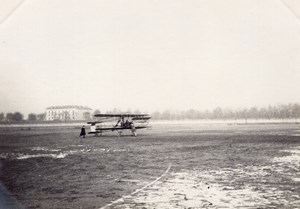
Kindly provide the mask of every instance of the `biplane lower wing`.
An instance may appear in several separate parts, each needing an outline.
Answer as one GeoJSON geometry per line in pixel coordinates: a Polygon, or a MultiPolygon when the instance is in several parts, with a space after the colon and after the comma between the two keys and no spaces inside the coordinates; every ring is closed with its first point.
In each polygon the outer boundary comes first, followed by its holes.
{"type": "MultiPolygon", "coordinates": [[[[112,130],[110,131],[119,130],[132,130],[132,128],[130,127],[117,127],[113,128],[110,127],[106,128],[97,128],[96,131],[107,131],[112,130]]],[[[148,126],[137,126],[139,127],[135,127],[135,129],[141,129],[148,128],[148,126]]]]}
{"type": "MultiPolygon", "coordinates": [[[[92,134],[99,133],[103,131],[113,131],[117,130],[115,131],[122,130],[132,130],[132,128],[130,127],[116,127],[114,128],[109,127],[105,128],[96,128],[96,131],[90,132],[88,132],[88,134],[92,134]]],[[[142,129],[149,128],[149,126],[139,126],[137,127],[133,128],[135,129],[142,129]]]]}

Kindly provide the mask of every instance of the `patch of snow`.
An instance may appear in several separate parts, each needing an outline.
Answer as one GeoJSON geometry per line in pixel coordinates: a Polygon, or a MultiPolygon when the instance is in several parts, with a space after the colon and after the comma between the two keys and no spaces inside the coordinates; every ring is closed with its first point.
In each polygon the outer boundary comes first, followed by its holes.
{"type": "Polygon", "coordinates": [[[56,158],[61,159],[59,158],[64,158],[69,154],[65,153],[61,153],[57,154],[41,154],[29,155],[27,154],[21,155],[15,158],[20,160],[25,159],[32,158],[47,157],[56,158]]]}

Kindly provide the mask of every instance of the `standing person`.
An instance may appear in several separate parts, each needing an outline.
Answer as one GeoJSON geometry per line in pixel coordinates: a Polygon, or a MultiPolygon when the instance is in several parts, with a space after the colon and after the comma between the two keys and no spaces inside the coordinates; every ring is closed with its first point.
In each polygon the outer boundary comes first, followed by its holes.
{"type": "Polygon", "coordinates": [[[83,125],[81,129],[80,138],[82,136],[84,139],[86,134],[85,130],[85,126],[83,125]]]}

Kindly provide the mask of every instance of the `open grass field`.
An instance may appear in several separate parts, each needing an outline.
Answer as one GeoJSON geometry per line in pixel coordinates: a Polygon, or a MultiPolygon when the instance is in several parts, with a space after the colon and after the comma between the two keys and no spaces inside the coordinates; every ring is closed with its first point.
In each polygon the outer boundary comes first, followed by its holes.
{"type": "MultiPolygon", "coordinates": [[[[20,205],[30,209],[41,208],[184,208],[300,208],[300,124],[229,125],[223,124],[155,124],[151,130],[138,131],[138,137],[124,136],[118,137],[117,133],[112,133],[99,137],[89,136],[85,138],[79,138],[80,127],[38,127],[29,129],[9,128],[0,128],[0,149],[2,193],[4,185],[20,205]]],[[[5,191],[2,197],[2,204],[11,204],[13,200],[7,200],[5,191]]]]}

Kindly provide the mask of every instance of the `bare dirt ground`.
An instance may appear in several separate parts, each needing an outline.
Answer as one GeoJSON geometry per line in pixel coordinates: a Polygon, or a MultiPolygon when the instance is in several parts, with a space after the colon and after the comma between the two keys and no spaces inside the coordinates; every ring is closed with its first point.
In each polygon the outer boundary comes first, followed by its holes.
{"type": "Polygon", "coordinates": [[[298,124],[241,125],[211,124],[207,125],[199,124],[177,124],[167,125],[157,124],[150,130],[140,131],[138,137],[123,136],[118,138],[117,133],[112,133],[99,137],[78,138],[79,128],[69,127],[59,128],[43,127],[27,129],[23,128],[0,128],[0,151],[1,167],[0,178],[3,185],[20,204],[27,208],[160,208],[300,208],[300,128],[298,124]]]}

